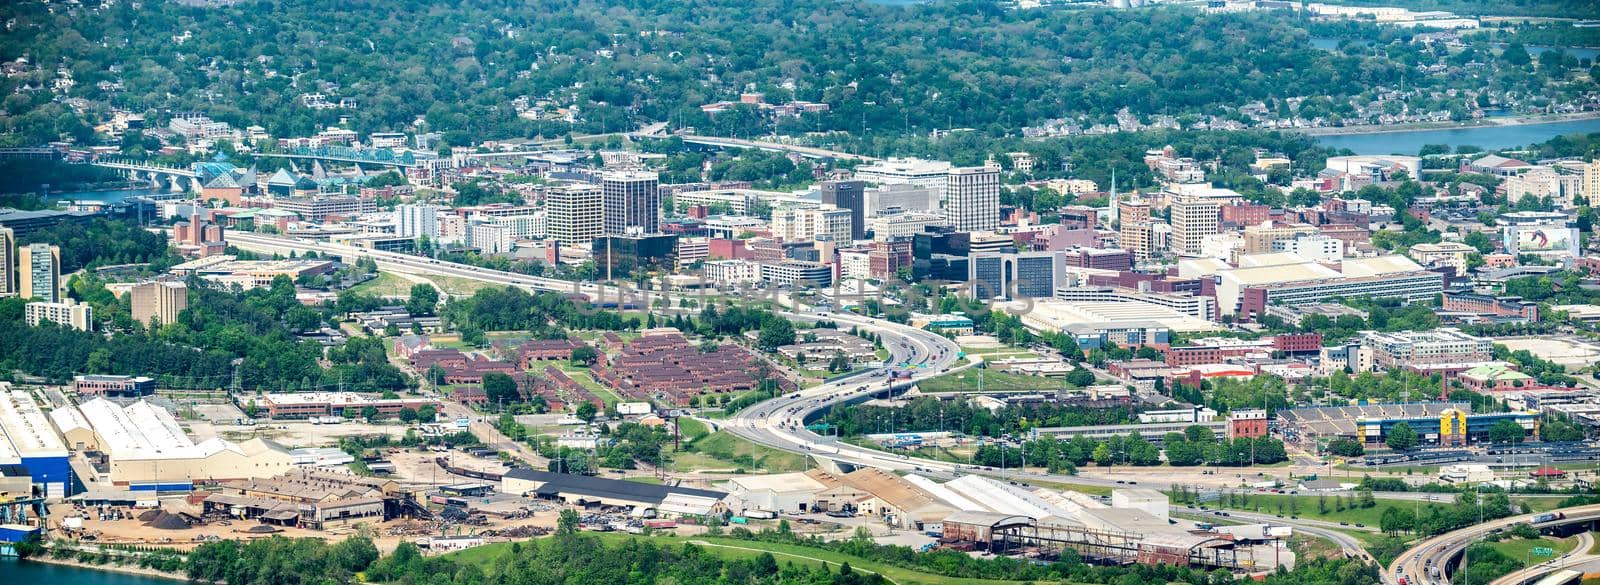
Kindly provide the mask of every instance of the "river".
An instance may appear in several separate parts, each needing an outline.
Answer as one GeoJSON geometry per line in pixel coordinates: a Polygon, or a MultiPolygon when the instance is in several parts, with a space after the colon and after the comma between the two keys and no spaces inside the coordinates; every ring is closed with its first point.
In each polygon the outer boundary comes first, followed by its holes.
{"type": "Polygon", "coordinates": [[[1393,154],[1416,155],[1422,146],[1429,144],[1444,144],[1453,147],[1471,145],[1490,150],[1522,146],[1545,141],[1560,135],[1600,132],[1600,118],[1533,124],[1414,130],[1397,132],[1319,136],[1315,139],[1324,146],[1349,149],[1357,154],[1393,154]]]}
{"type": "Polygon", "coordinates": [[[145,576],[18,560],[13,558],[0,559],[0,582],[11,584],[64,585],[173,585],[179,581],[145,576]]]}
{"type": "Polygon", "coordinates": [[[157,196],[171,196],[173,192],[157,189],[143,188],[127,189],[79,192],[58,193],[49,195],[53,199],[57,199],[73,201],[94,201],[108,203],[115,203],[131,197],[152,195],[157,196]]]}

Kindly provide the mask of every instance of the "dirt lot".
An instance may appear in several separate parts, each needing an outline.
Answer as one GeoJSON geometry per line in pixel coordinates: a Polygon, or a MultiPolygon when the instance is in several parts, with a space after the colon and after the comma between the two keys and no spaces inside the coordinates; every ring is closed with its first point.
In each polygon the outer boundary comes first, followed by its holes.
{"type": "MultiPolygon", "coordinates": [[[[440,524],[403,519],[364,524],[333,527],[327,530],[314,530],[302,528],[283,528],[276,534],[253,534],[245,531],[260,524],[253,520],[229,520],[227,524],[212,522],[185,529],[171,530],[155,529],[136,519],[143,510],[121,509],[132,515],[131,519],[102,521],[92,517],[84,521],[84,533],[96,535],[94,542],[105,544],[157,544],[187,551],[204,542],[204,537],[248,540],[276,535],[336,539],[351,535],[364,528],[369,528],[380,551],[390,552],[401,542],[440,533],[440,524]]],[[[525,518],[503,520],[491,517],[486,525],[461,526],[464,531],[475,533],[500,532],[527,526],[554,529],[559,509],[549,509],[525,518]]],[[[53,522],[73,514],[71,505],[59,505],[51,509],[53,522]]],[[[453,524],[449,529],[453,533],[456,529],[453,524]]]]}
{"type": "Polygon", "coordinates": [[[1502,344],[1512,351],[1526,350],[1540,358],[1575,369],[1585,367],[1600,360],[1600,347],[1588,342],[1565,337],[1531,337],[1527,338],[1509,338],[1495,339],[1496,343],[1502,344]]]}
{"type": "Polygon", "coordinates": [[[200,435],[202,427],[210,427],[215,435],[231,440],[240,441],[258,437],[272,440],[288,448],[336,446],[339,438],[346,436],[387,434],[393,437],[403,437],[407,427],[399,424],[379,425],[350,422],[338,424],[322,425],[293,421],[269,421],[250,427],[230,425],[208,425],[201,423],[191,425],[193,433],[200,435]]]}
{"type": "Polygon", "coordinates": [[[396,466],[391,478],[398,482],[416,485],[426,484],[431,485],[482,481],[482,480],[449,474],[433,462],[436,457],[443,456],[456,466],[471,470],[495,473],[504,473],[507,469],[498,459],[473,457],[462,452],[440,453],[416,450],[393,450],[386,456],[396,466]]]}

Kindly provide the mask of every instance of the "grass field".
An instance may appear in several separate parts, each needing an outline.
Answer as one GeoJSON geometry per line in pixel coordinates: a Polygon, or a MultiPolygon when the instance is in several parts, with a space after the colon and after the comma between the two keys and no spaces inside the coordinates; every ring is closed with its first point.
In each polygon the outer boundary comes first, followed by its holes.
{"type": "Polygon", "coordinates": [[[384,297],[392,297],[409,298],[410,290],[414,283],[395,274],[379,271],[377,277],[352,288],[351,291],[360,294],[384,297]]]}
{"type": "Polygon", "coordinates": [[[1354,524],[1363,524],[1368,527],[1377,527],[1382,513],[1386,507],[1414,507],[1419,511],[1430,505],[1440,505],[1426,502],[1399,502],[1379,500],[1376,506],[1369,508],[1348,508],[1340,512],[1333,496],[1326,496],[1327,512],[1320,510],[1318,503],[1322,496],[1308,495],[1248,494],[1246,502],[1242,505],[1223,506],[1220,500],[1208,503],[1208,507],[1233,509],[1280,515],[1286,518],[1292,516],[1302,518],[1354,524]]]}
{"type": "Polygon", "coordinates": [[[1535,539],[1511,539],[1485,544],[1490,547],[1510,558],[1516,560],[1521,567],[1540,563],[1571,551],[1577,544],[1577,537],[1562,538],[1543,537],[1535,539]],[[1531,556],[1530,551],[1537,547],[1548,547],[1554,550],[1554,556],[1531,556]]]}
{"type": "Polygon", "coordinates": [[[458,296],[470,296],[480,289],[493,286],[504,286],[464,278],[438,275],[431,275],[427,277],[445,292],[453,297],[458,296]]]}
{"type": "MultiPolygon", "coordinates": [[[[753,558],[764,553],[771,553],[780,564],[791,562],[799,564],[824,563],[836,570],[842,563],[849,563],[854,570],[880,574],[898,585],[998,585],[1018,582],[949,577],[907,569],[830,551],[795,545],[747,541],[722,537],[641,536],[616,533],[594,533],[593,536],[610,545],[637,538],[648,538],[662,546],[693,544],[708,553],[724,559],[742,559],[753,558]]],[[[444,555],[457,562],[478,565],[487,570],[492,568],[498,558],[509,552],[510,543],[495,543],[444,555]]]]}
{"type": "Polygon", "coordinates": [[[1110,496],[1115,489],[1111,487],[1047,481],[1042,481],[1030,479],[1026,482],[1031,485],[1061,490],[1074,491],[1091,495],[1100,496],[1110,496]]]}
{"type": "Polygon", "coordinates": [[[1012,374],[979,368],[938,376],[919,383],[918,387],[925,392],[973,392],[981,390],[986,391],[1050,391],[1061,389],[1065,383],[1058,379],[1012,374]]]}
{"type": "Polygon", "coordinates": [[[679,431],[683,438],[685,450],[672,453],[671,469],[675,471],[688,471],[712,469],[739,469],[777,473],[806,470],[810,465],[805,456],[755,444],[724,431],[712,432],[704,423],[688,418],[678,418],[679,431]]]}
{"type": "Polygon", "coordinates": [[[586,367],[576,366],[567,361],[551,362],[566,373],[580,385],[602,399],[608,406],[617,404],[622,401],[620,396],[593,378],[586,367]]]}

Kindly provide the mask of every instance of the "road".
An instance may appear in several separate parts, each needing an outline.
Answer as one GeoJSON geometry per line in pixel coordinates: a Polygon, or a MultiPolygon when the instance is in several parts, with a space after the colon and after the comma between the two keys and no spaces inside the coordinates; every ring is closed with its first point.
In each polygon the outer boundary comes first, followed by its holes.
{"type": "MultiPolygon", "coordinates": [[[[879,334],[890,356],[883,367],[784,395],[752,406],[724,421],[705,421],[758,444],[853,465],[922,473],[938,479],[949,479],[965,473],[976,473],[1019,482],[1041,481],[1115,488],[1126,487],[1126,481],[1031,472],[1026,470],[986,468],[969,464],[944,462],[879,451],[828,440],[804,428],[806,417],[820,409],[889,390],[891,384],[898,390],[920,380],[976,366],[982,358],[969,355],[969,363],[957,366],[959,346],[943,336],[918,328],[847,313],[810,313],[780,313],[793,319],[808,320],[824,318],[879,334]],[[910,372],[911,379],[889,380],[889,370],[910,372]]],[[[230,244],[248,251],[285,256],[310,252],[341,257],[346,263],[369,257],[383,270],[420,276],[441,275],[543,291],[584,293],[591,299],[615,299],[619,293],[614,287],[544,278],[470,266],[409,255],[273,235],[233,233],[228,236],[230,244]]],[[[1274,522],[1319,534],[1330,533],[1325,527],[1274,518],[1274,522]]],[[[477,422],[471,430],[494,441],[504,440],[497,431],[477,422]]],[[[1155,477],[1146,479],[1143,487],[1170,489],[1174,483],[1155,477]]],[[[538,460],[519,449],[512,450],[532,462],[538,460]]],[[[1427,495],[1405,493],[1394,496],[1422,498],[1427,495]]]]}
{"type": "MultiPolygon", "coordinates": [[[[1384,573],[1385,583],[1398,584],[1403,576],[1407,581],[1407,585],[1448,585],[1448,580],[1430,575],[1428,569],[1435,566],[1446,567],[1451,559],[1459,555],[1471,544],[1481,539],[1497,529],[1506,530],[1518,524],[1529,522],[1536,514],[1524,514],[1486,522],[1427,539],[1401,554],[1384,573]]],[[[1600,505],[1588,505],[1557,510],[1567,516],[1555,524],[1600,520],[1600,505]]]]}
{"type": "MultiPolygon", "coordinates": [[[[1304,519],[1295,519],[1287,520],[1270,515],[1228,510],[1226,519],[1280,525],[1288,525],[1299,531],[1336,543],[1347,556],[1372,560],[1359,539],[1341,530],[1354,530],[1375,531],[1375,529],[1360,529],[1340,526],[1335,523],[1304,519]]],[[[1181,506],[1174,511],[1200,517],[1215,517],[1215,511],[1181,506]]]]}
{"type": "Polygon", "coordinates": [[[1590,549],[1594,546],[1593,533],[1585,532],[1578,536],[1579,540],[1573,550],[1561,556],[1504,576],[1491,582],[1490,585],[1518,585],[1530,582],[1534,582],[1548,574],[1562,569],[1577,567],[1600,560],[1600,555],[1589,554],[1590,549]]]}

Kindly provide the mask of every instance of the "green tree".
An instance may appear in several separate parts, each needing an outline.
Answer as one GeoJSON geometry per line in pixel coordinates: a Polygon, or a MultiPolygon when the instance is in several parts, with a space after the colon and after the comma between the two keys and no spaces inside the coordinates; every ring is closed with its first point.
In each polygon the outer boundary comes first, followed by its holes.
{"type": "Polygon", "coordinates": [[[577,417],[587,423],[593,421],[596,417],[598,413],[598,408],[592,402],[582,401],[576,407],[574,413],[577,417]]]}
{"type": "Polygon", "coordinates": [[[1392,426],[1389,432],[1385,438],[1385,442],[1388,447],[1397,451],[1407,451],[1415,448],[1419,443],[1419,438],[1417,433],[1405,422],[1399,422],[1392,426]]]}
{"type": "Polygon", "coordinates": [[[793,325],[788,319],[776,316],[770,316],[762,322],[758,339],[759,346],[765,351],[773,351],[778,347],[793,344],[795,339],[795,330],[793,325]]]}
{"type": "Polygon", "coordinates": [[[1339,438],[1332,441],[1328,444],[1328,450],[1331,454],[1344,457],[1357,457],[1364,455],[1364,447],[1360,442],[1353,439],[1345,438],[1339,438]]]}
{"type": "Polygon", "coordinates": [[[368,405],[363,407],[361,410],[361,417],[369,423],[375,423],[379,417],[379,411],[373,406],[368,405]]]}
{"type": "Polygon", "coordinates": [[[521,398],[516,382],[509,375],[499,372],[488,372],[483,375],[481,384],[488,402],[494,405],[519,402],[521,398]]]}
{"type": "Polygon", "coordinates": [[[557,531],[557,535],[572,535],[576,533],[581,523],[581,517],[576,510],[569,508],[563,508],[558,516],[557,531]]]}
{"type": "Polygon", "coordinates": [[[439,300],[439,293],[432,285],[425,283],[417,283],[411,287],[409,297],[405,305],[407,312],[412,316],[433,315],[439,300]]]}
{"type": "Polygon", "coordinates": [[[1498,443],[1519,443],[1523,441],[1526,435],[1525,430],[1518,424],[1511,420],[1500,420],[1491,426],[1489,432],[1489,438],[1491,442],[1498,443]]]}

